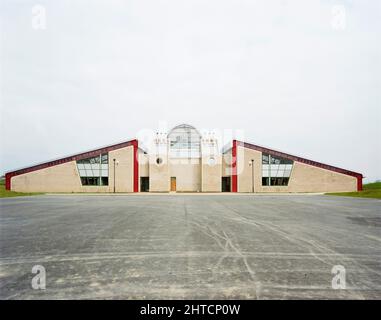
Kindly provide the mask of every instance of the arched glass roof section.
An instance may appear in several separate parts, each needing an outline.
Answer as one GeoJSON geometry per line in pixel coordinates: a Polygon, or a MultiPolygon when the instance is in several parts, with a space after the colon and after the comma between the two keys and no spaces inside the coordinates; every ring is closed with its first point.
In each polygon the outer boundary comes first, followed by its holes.
{"type": "Polygon", "coordinates": [[[171,158],[201,158],[201,136],[197,129],[192,126],[186,124],[182,124],[175,127],[169,132],[168,136],[170,147],[169,154],[171,158]]]}

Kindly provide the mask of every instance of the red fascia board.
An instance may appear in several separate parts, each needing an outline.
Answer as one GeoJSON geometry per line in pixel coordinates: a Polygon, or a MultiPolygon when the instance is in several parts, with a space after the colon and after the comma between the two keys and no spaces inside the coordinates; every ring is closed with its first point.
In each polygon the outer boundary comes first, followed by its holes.
{"type": "Polygon", "coordinates": [[[128,141],[97,149],[59,159],[47,162],[32,166],[6,173],[5,176],[6,184],[5,182],[6,190],[11,190],[11,178],[15,176],[35,171],[62,164],[73,161],[75,161],[97,156],[104,153],[108,153],[108,152],[130,146],[134,146],[134,151],[136,147],[137,149],[138,142],[135,138],[135,140],[128,141]]]}
{"type": "Polygon", "coordinates": [[[243,147],[270,154],[271,155],[281,157],[290,160],[302,163],[320,168],[347,175],[352,176],[357,178],[357,187],[358,191],[362,191],[362,180],[363,176],[362,174],[333,166],[322,163],[285,153],[271,149],[248,143],[240,141],[237,141],[237,145],[243,147]]]}

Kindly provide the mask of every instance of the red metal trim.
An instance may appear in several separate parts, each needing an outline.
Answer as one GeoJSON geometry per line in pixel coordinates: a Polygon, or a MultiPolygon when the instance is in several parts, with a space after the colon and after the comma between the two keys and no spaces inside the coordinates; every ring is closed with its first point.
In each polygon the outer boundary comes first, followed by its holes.
{"type": "Polygon", "coordinates": [[[111,151],[129,146],[136,144],[137,146],[137,139],[128,141],[109,146],[101,148],[95,150],[82,153],[59,159],[44,163],[29,167],[6,173],[5,177],[6,179],[6,190],[11,190],[11,178],[15,176],[50,167],[62,164],[69,162],[97,156],[103,153],[107,153],[111,151]]]}
{"type": "Polygon", "coordinates": [[[134,152],[133,151],[134,157],[134,161],[133,165],[134,173],[134,184],[133,188],[134,192],[138,192],[139,191],[138,186],[139,188],[139,172],[138,153],[138,140],[134,140],[133,142],[134,152]]]}
{"type": "Polygon", "coordinates": [[[11,179],[13,175],[11,174],[13,173],[6,173],[5,176],[5,188],[6,190],[10,190],[11,188],[11,179]]]}
{"type": "Polygon", "coordinates": [[[233,140],[232,155],[232,192],[237,192],[238,190],[238,186],[237,167],[237,140],[233,140]]]}
{"type": "Polygon", "coordinates": [[[363,186],[362,179],[363,177],[361,176],[363,175],[357,177],[357,191],[361,191],[363,190],[363,186]]]}
{"type": "Polygon", "coordinates": [[[362,191],[362,182],[363,174],[355,172],[340,168],[329,165],[311,160],[288,154],[270,149],[256,145],[239,141],[236,142],[240,146],[258,151],[270,154],[271,155],[280,157],[294,161],[299,162],[313,166],[332,171],[347,175],[352,176],[357,178],[357,187],[358,191],[362,191]]]}

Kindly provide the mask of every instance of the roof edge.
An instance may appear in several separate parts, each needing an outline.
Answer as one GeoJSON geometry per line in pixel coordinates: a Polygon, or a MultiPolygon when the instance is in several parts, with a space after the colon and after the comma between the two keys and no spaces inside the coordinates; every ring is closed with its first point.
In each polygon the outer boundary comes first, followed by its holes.
{"type": "Polygon", "coordinates": [[[330,165],[293,155],[272,149],[245,142],[237,140],[237,146],[245,147],[246,148],[268,153],[272,155],[281,157],[290,160],[298,162],[317,167],[328,170],[362,179],[363,175],[360,173],[341,168],[330,165]]]}
{"type": "Polygon", "coordinates": [[[6,189],[10,191],[10,179],[15,176],[35,171],[62,164],[69,162],[83,159],[96,156],[100,154],[108,152],[130,146],[138,146],[138,139],[134,139],[115,144],[102,147],[92,150],[72,155],[57,159],[46,162],[41,163],[27,167],[11,171],[5,173],[6,183],[6,189]]]}

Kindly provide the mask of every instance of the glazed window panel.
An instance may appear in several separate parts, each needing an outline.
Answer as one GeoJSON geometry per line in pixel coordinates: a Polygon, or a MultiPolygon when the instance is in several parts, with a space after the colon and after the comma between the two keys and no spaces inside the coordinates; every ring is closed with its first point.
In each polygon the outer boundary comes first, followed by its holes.
{"type": "Polygon", "coordinates": [[[100,179],[97,177],[81,177],[82,186],[83,185],[98,186],[100,182],[100,179]]]}
{"type": "Polygon", "coordinates": [[[93,157],[95,158],[90,158],[90,164],[95,164],[100,163],[100,157],[93,157]]]}
{"type": "Polygon", "coordinates": [[[262,154],[262,186],[287,186],[289,181],[289,177],[290,177],[293,165],[293,161],[291,160],[273,156],[269,154],[262,154]]]}
{"type": "Polygon", "coordinates": [[[291,173],[291,170],[285,170],[284,173],[284,177],[290,177],[291,173]]]}
{"type": "Polygon", "coordinates": [[[92,186],[101,186],[108,185],[108,154],[100,154],[99,156],[78,160],[77,163],[77,167],[81,181],[81,185],[92,186]]]}
{"type": "Polygon", "coordinates": [[[262,164],[269,164],[269,155],[267,154],[262,154],[262,164]]]}
{"type": "Polygon", "coordinates": [[[108,164],[108,154],[106,153],[107,154],[102,154],[101,157],[101,163],[104,164],[108,164]]]}
{"type": "Polygon", "coordinates": [[[170,132],[168,136],[170,143],[170,156],[176,158],[199,158],[201,155],[201,148],[200,143],[201,137],[197,130],[191,126],[185,125],[180,126],[176,127],[170,132]]]}
{"type": "Polygon", "coordinates": [[[280,164],[281,162],[281,160],[279,158],[271,157],[271,159],[270,163],[273,164],[280,164]]]}
{"type": "Polygon", "coordinates": [[[276,169],[271,169],[270,172],[270,176],[272,177],[276,177],[278,172],[278,170],[276,169]]]}
{"type": "Polygon", "coordinates": [[[90,170],[86,170],[86,177],[94,177],[93,172],[91,169],[90,170]]]}

